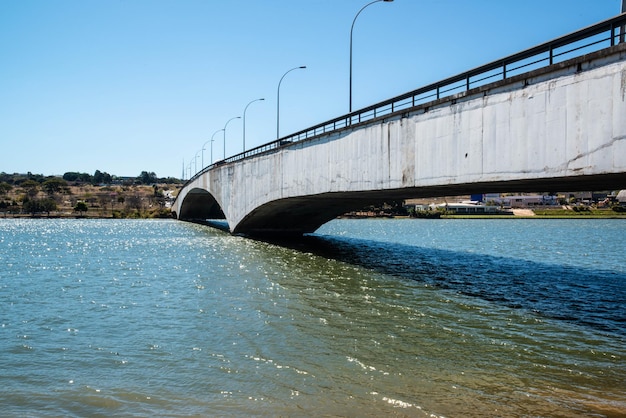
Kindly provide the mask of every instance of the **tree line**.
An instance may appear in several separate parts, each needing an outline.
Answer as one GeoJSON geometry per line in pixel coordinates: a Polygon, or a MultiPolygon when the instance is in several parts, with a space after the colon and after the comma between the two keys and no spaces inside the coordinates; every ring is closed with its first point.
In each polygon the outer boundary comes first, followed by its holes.
{"type": "Polygon", "coordinates": [[[33,174],[30,172],[23,174],[16,173],[10,174],[3,172],[0,173],[0,184],[5,183],[12,186],[20,186],[27,181],[32,181],[38,183],[43,186],[47,181],[61,178],[68,183],[75,185],[85,184],[100,185],[108,185],[117,184],[124,185],[141,184],[145,185],[160,184],[181,184],[181,180],[173,177],[159,178],[154,172],[142,171],[140,175],[135,177],[125,177],[110,175],[109,173],[96,170],[93,175],[82,172],[66,172],[61,177],[57,176],[45,176],[42,174],[33,174]]]}

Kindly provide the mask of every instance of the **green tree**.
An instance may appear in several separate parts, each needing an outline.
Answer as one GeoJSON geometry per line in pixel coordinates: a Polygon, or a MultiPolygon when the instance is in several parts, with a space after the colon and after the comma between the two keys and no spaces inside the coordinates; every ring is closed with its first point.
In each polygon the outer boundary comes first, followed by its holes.
{"type": "Polygon", "coordinates": [[[76,172],[67,172],[63,175],[63,179],[69,182],[73,182],[78,180],[80,175],[80,173],[76,172]]]}
{"type": "Polygon", "coordinates": [[[103,183],[103,179],[104,177],[103,173],[99,170],[97,170],[94,173],[93,177],[92,175],[92,183],[93,185],[97,185],[103,183]]]}
{"type": "Polygon", "coordinates": [[[39,191],[40,184],[36,181],[32,180],[29,179],[21,183],[20,186],[21,187],[26,190],[27,193],[30,198],[35,197],[39,191]]]}
{"type": "Polygon", "coordinates": [[[88,206],[85,202],[81,201],[78,201],[74,208],[74,211],[79,212],[81,216],[84,216],[84,213],[88,211],[88,206]]]}
{"type": "Polygon", "coordinates": [[[0,172],[0,182],[7,182],[8,184],[9,180],[11,183],[13,180],[13,176],[10,175],[3,171],[4,172],[0,172]]]}
{"type": "Polygon", "coordinates": [[[23,205],[23,210],[33,216],[38,213],[45,212],[49,215],[51,211],[58,209],[56,203],[53,199],[33,199],[31,200],[26,200],[23,205]]]}
{"type": "Polygon", "coordinates": [[[0,185],[0,195],[5,195],[10,191],[12,190],[13,186],[12,186],[6,182],[1,182],[0,185]]]}
{"type": "Polygon", "coordinates": [[[48,195],[52,195],[59,192],[68,187],[68,183],[63,179],[55,177],[45,181],[41,186],[48,195]]]}
{"type": "Polygon", "coordinates": [[[28,179],[31,180],[38,182],[36,183],[41,183],[44,181],[44,177],[43,174],[33,174],[30,172],[28,172],[27,175],[28,179]]]}
{"type": "Polygon", "coordinates": [[[57,209],[57,205],[56,201],[50,198],[46,198],[41,201],[41,209],[46,212],[49,217],[51,211],[56,211],[57,209]]]}
{"type": "Polygon", "coordinates": [[[146,184],[147,185],[157,183],[158,179],[156,174],[154,172],[150,172],[142,171],[142,172],[138,178],[138,179],[142,184],[146,184]]]}
{"type": "Polygon", "coordinates": [[[87,173],[80,173],[79,178],[80,181],[84,183],[91,183],[92,177],[92,176],[87,173]]]}
{"type": "Polygon", "coordinates": [[[173,184],[180,184],[182,183],[180,179],[175,178],[171,177],[166,177],[168,178],[160,178],[158,182],[160,183],[173,184]]]}
{"type": "Polygon", "coordinates": [[[40,206],[38,200],[34,199],[29,199],[25,198],[25,199],[22,206],[24,212],[29,213],[33,216],[38,212],[40,212],[40,206]]]}

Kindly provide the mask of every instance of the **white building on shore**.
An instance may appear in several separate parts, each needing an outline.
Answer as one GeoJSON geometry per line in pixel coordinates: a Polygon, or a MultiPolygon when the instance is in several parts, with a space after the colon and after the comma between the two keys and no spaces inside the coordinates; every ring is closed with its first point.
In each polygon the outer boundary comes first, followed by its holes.
{"type": "Polygon", "coordinates": [[[453,212],[457,214],[495,214],[500,213],[499,207],[494,205],[487,205],[480,202],[474,201],[461,201],[463,202],[452,203],[448,203],[434,204],[430,205],[430,210],[443,210],[447,212],[453,212]]]}

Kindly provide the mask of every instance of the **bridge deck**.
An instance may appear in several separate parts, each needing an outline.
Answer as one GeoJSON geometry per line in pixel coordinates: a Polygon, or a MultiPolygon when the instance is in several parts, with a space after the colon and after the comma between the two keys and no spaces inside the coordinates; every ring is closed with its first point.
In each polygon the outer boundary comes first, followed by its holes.
{"type": "Polygon", "coordinates": [[[620,25],[626,24],[625,14],[488,65],[316,126],[235,156],[206,168],[187,182],[175,203],[174,211],[179,219],[203,219],[225,215],[233,233],[264,234],[312,232],[325,222],[343,213],[382,201],[488,192],[595,190],[619,189],[626,184],[626,57],[626,43],[617,44],[620,25]],[[461,83],[460,91],[445,87],[461,83]]]}

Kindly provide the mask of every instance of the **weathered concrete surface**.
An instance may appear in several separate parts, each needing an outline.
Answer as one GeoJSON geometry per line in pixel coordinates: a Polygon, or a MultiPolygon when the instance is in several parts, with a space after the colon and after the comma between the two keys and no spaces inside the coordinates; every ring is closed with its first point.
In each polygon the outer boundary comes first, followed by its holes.
{"type": "Polygon", "coordinates": [[[626,45],[622,44],[603,51],[482,87],[380,119],[305,141],[249,159],[216,167],[194,180],[181,191],[174,209],[179,219],[203,219],[215,217],[222,209],[232,232],[248,234],[312,232],[324,223],[342,213],[386,200],[488,192],[598,190],[626,188],[626,45]]]}

